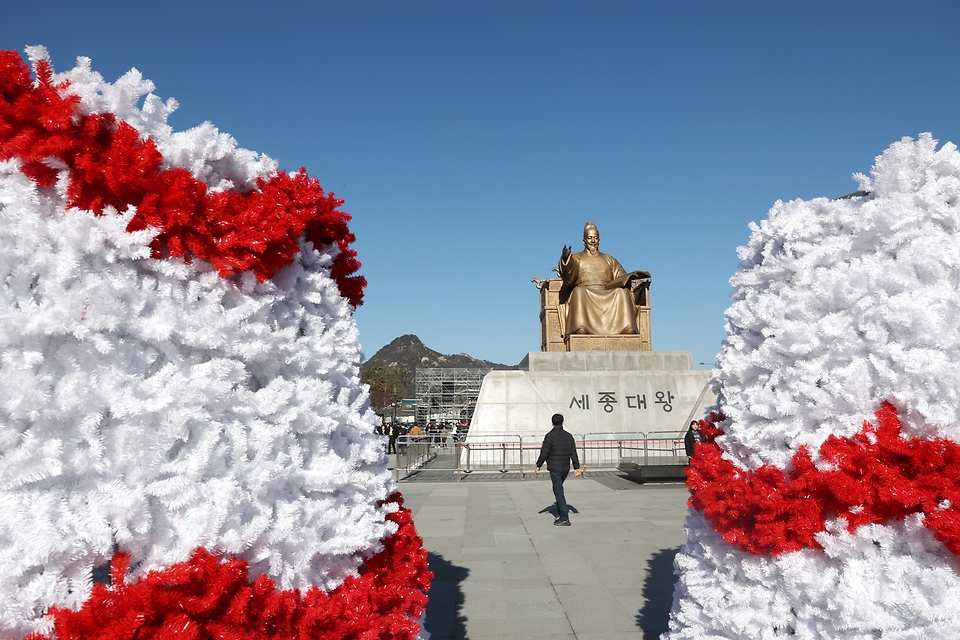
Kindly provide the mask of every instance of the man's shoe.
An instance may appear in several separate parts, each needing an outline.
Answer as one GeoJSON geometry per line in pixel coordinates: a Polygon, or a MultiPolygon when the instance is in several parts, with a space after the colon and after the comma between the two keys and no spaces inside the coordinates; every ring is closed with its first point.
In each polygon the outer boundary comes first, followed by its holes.
{"type": "Polygon", "coordinates": [[[563,519],[558,516],[554,521],[554,525],[558,525],[562,520],[563,519]]]}
{"type": "Polygon", "coordinates": [[[556,525],[554,526],[571,526],[571,524],[569,520],[558,519],[554,524],[556,525]]]}

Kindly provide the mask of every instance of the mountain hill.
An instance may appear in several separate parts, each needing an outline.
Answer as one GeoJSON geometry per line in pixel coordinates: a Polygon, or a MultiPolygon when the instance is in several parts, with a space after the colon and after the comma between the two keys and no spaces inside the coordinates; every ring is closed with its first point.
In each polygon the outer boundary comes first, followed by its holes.
{"type": "Polygon", "coordinates": [[[464,353],[449,355],[445,355],[426,346],[416,335],[408,334],[397,338],[387,345],[383,347],[363,365],[364,369],[374,366],[381,366],[391,369],[405,368],[412,373],[417,367],[432,368],[457,368],[506,369],[516,369],[517,365],[506,365],[474,358],[464,353]]]}
{"type": "Polygon", "coordinates": [[[372,369],[379,366],[390,370],[405,369],[408,373],[408,382],[404,390],[404,397],[413,398],[415,393],[414,374],[416,368],[464,368],[487,369],[518,369],[517,365],[506,365],[474,358],[464,353],[449,355],[442,354],[426,346],[416,335],[408,334],[397,338],[382,348],[361,366],[363,370],[372,369]]]}

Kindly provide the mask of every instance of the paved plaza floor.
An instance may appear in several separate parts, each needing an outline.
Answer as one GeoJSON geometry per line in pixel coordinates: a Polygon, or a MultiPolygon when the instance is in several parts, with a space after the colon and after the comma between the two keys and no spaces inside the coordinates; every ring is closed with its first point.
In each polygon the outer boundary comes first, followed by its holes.
{"type": "Polygon", "coordinates": [[[425,625],[434,640],[460,639],[479,640],[509,639],[652,640],[666,630],[674,585],[673,558],[685,540],[683,531],[688,493],[684,484],[638,484],[614,474],[576,479],[571,472],[565,484],[572,527],[553,526],[556,510],[548,474],[527,476],[525,480],[470,482],[401,482],[399,486],[429,555],[430,567],[435,574],[425,625]]]}

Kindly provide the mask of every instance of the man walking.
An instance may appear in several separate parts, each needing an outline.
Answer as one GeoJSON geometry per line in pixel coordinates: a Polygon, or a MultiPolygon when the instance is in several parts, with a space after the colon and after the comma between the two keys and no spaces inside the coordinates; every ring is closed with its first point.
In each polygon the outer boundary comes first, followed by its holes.
{"type": "Polygon", "coordinates": [[[563,483],[569,472],[571,459],[577,477],[581,476],[580,465],[576,449],[576,443],[573,435],[563,429],[564,417],[560,414],[554,414],[551,419],[553,427],[545,436],[536,465],[535,473],[539,474],[541,467],[546,461],[549,471],[558,509],[558,516],[554,522],[555,526],[570,526],[568,507],[564,496],[563,483]]]}

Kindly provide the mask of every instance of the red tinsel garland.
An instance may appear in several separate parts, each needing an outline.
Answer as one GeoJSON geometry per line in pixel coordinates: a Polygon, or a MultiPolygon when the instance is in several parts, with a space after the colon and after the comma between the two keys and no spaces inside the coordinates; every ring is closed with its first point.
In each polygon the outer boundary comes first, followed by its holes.
{"type": "MultiPolygon", "coordinates": [[[[111,566],[112,586],[94,585],[91,596],[78,611],[53,607],[48,614],[54,619],[54,638],[61,640],[141,640],[173,638],[180,640],[222,639],[321,640],[362,639],[412,640],[420,630],[417,622],[423,615],[432,576],[427,564],[427,554],[415,530],[409,510],[402,508],[386,517],[399,525],[396,534],[383,541],[384,550],[365,561],[359,577],[350,577],[328,594],[313,586],[302,596],[299,591],[277,591],[272,580],[262,575],[252,582],[248,578],[248,563],[236,558],[223,559],[198,548],[189,561],[148,574],[134,584],[124,582],[130,554],[117,552],[111,566]]],[[[397,492],[387,500],[402,507],[403,497],[397,492]]],[[[50,640],[43,636],[33,634],[25,640],[50,640]]]]}
{"type": "Polygon", "coordinates": [[[925,526],[955,555],[960,555],[960,445],[944,438],[924,439],[902,437],[898,411],[885,401],[876,413],[877,426],[865,422],[861,431],[851,438],[829,437],[820,447],[821,466],[834,470],[821,470],[814,466],[807,448],[801,447],[792,457],[791,468],[785,471],[768,464],[754,470],[743,470],[724,458],[714,438],[721,433],[713,424],[724,419],[716,415],[700,423],[706,439],[698,445],[687,472],[687,483],[692,495],[688,505],[703,512],[716,531],[731,545],[752,553],[775,555],[808,547],[820,548],[815,536],[826,530],[825,521],[834,517],[844,518],[849,532],[862,525],[903,519],[912,513],[923,513],[925,526]]]}
{"type": "Polygon", "coordinates": [[[340,251],[333,261],[331,275],[342,293],[355,307],[361,304],[366,280],[353,274],[361,267],[350,245],[356,238],[348,229],[349,214],[337,209],[344,201],[324,192],[317,179],[308,177],[303,169],[291,176],[282,171],[268,180],[258,179],[256,189],[245,194],[235,191],[209,193],[206,185],[184,169],[161,169],[162,157],[154,142],[110,113],[79,114],[80,97],[66,93],[67,85],[53,86],[50,64],[44,59],[37,63],[37,82],[31,82],[30,71],[16,51],[0,51],[0,160],[21,159],[21,171],[43,187],[53,187],[62,168],[69,173],[68,206],[102,215],[108,205],[121,212],[134,205],[137,210],[127,229],[133,231],[153,227],[160,231],[150,246],[155,258],[168,256],[209,260],[222,277],[251,269],[262,282],[290,263],[299,250],[298,239],[302,234],[317,247],[336,243],[340,251]]]}

